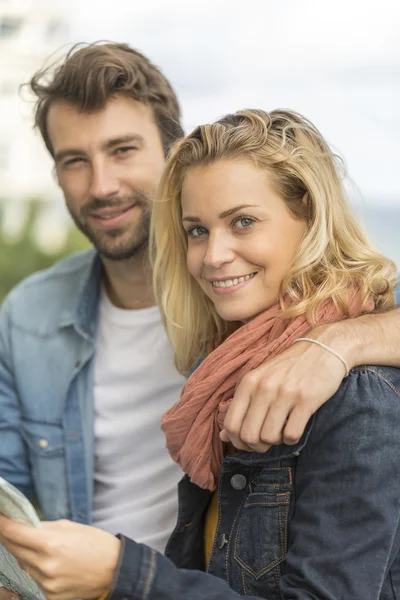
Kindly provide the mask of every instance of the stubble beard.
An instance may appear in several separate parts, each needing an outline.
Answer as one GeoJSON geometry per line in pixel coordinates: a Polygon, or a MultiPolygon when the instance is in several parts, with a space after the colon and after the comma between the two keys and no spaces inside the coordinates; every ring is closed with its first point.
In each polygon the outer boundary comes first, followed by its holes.
{"type": "Polygon", "coordinates": [[[86,205],[78,214],[67,205],[70,214],[76,226],[94,246],[102,257],[115,261],[120,261],[127,260],[147,252],[148,247],[151,213],[149,208],[151,203],[149,198],[143,192],[136,192],[134,196],[128,199],[109,200],[97,199],[86,205]],[[91,211],[107,207],[113,207],[126,206],[133,203],[140,207],[142,213],[139,219],[135,223],[122,227],[115,228],[108,231],[100,231],[91,226],[88,215],[91,211]]]}

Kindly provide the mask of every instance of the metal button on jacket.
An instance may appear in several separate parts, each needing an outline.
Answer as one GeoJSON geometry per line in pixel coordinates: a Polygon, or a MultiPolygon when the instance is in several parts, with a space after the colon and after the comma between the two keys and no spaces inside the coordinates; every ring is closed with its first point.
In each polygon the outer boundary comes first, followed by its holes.
{"type": "Polygon", "coordinates": [[[246,486],[247,482],[245,476],[241,474],[237,474],[233,475],[230,482],[232,487],[236,490],[243,490],[246,486]]]}

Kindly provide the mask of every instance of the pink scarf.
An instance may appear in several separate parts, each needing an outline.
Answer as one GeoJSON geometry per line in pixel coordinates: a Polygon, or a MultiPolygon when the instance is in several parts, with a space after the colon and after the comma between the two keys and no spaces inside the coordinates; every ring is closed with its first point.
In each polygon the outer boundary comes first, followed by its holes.
{"type": "MultiPolygon", "coordinates": [[[[286,320],[279,318],[280,308],[275,305],[239,328],[211,353],[206,358],[187,381],[182,390],[180,399],[177,404],[164,415],[161,426],[166,436],[166,445],[172,457],[190,477],[193,482],[203,488],[214,490],[220,475],[220,469],[227,445],[220,440],[219,433],[223,428],[224,418],[231,402],[237,385],[244,375],[282,352],[291,345],[294,340],[302,336],[311,329],[305,314],[286,320]]],[[[339,320],[343,317],[330,300],[326,301],[320,308],[317,315],[317,324],[323,324],[339,320]]],[[[361,311],[361,297],[358,291],[352,291],[350,295],[349,310],[350,316],[358,316],[361,311]]],[[[372,299],[362,312],[371,312],[374,306],[372,299]]]]}

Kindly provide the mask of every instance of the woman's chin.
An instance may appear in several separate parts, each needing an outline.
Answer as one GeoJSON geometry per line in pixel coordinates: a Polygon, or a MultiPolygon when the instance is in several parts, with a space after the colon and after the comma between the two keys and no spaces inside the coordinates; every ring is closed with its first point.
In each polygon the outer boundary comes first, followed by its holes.
{"type": "Polygon", "coordinates": [[[222,310],[224,309],[219,310],[217,309],[218,314],[224,321],[235,322],[241,322],[245,323],[253,319],[260,312],[255,313],[243,310],[222,310]]]}
{"type": "Polygon", "coordinates": [[[246,323],[252,320],[270,308],[275,304],[277,300],[275,298],[274,301],[263,306],[259,304],[252,309],[247,309],[243,306],[233,307],[223,306],[216,304],[215,305],[216,310],[221,319],[225,321],[234,322],[239,322],[246,323]]]}

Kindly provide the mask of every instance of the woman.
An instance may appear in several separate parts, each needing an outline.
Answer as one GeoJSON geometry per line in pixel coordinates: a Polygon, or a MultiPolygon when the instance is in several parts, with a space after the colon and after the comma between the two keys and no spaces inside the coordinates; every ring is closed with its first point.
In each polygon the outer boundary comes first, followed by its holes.
{"type": "Polygon", "coordinates": [[[165,553],[173,562],[142,544],[73,523],[49,523],[35,531],[0,519],[1,538],[51,599],[92,598],[108,593],[111,599],[195,599],[237,598],[241,595],[270,599],[400,599],[400,460],[400,372],[393,368],[360,367],[349,373],[345,358],[325,345],[342,363],[347,376],[337,393],[312,417],[300,442],[294,446],[276,446],[264,454],[236,452],[218,437],[235,387],[245,373],[293,343],[310,344],[307,332],[312,325],[393,306],[396,266],[373,249],[347,207],[337,159],[313,125],[292,111],[243,111],[197,129],[175,147],[166,167],[153,215],[154,272],[155,288],[179,369],[184,372],[205,358],[186,384],[179,402],[165,417],[162,424],[171,454],[187,474],[180,484],[180,515],[165,553]]]}

